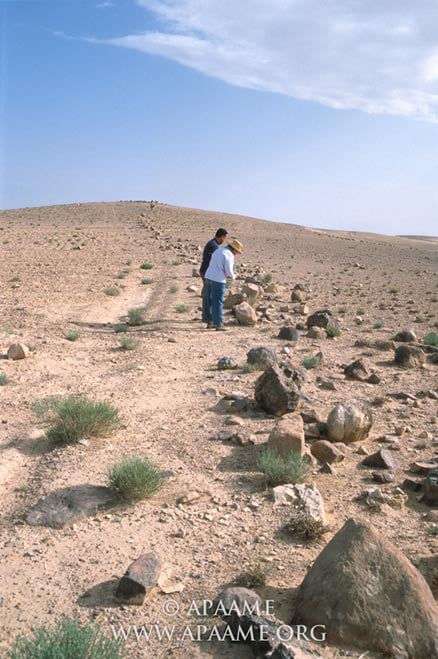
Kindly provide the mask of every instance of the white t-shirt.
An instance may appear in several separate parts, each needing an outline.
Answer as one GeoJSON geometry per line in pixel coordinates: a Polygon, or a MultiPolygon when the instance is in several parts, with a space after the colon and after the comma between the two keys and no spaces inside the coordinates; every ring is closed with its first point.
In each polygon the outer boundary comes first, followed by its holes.
{"type": "Polygon", "coordinates": [[[227,278],[234,280],[235,277],[233,269],[234,265],[234,254],[228,246],[217,248],[212,254],[209,266],[205,274],[205,278],[220,283],[225,283],[227,278]]]}

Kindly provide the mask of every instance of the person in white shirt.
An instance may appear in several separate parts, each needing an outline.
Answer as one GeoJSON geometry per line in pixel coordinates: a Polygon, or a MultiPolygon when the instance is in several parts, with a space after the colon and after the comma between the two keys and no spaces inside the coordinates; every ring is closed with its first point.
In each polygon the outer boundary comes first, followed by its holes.
{"type": "Polygon", "coordinates": [[[226,246],[216,249],[213,253],[211,257],[210,263],[205,273],[204,288],[203,311],[203,322],[207,323],[207,329],[216,329],[216,331],[223,331],[226,329],[223,324],[223,305],[227,279],[235,280],[234,269],[234,255],[243,253],[243,245],[237,240],[231,240],[226,246]]]}

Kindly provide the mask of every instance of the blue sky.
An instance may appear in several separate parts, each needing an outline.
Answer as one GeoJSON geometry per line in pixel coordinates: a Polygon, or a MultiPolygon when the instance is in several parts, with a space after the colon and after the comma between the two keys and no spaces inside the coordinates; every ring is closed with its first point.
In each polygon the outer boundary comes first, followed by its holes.
{"type": "Polygon", "coordinates": [[[0,0],[0,208],[94,201],[153,199],[172,204],[237,213],[309,226],[390,233],[438,235],[438,4],[432,0],[424,0],[417,6],[409,0],[177,0],[0,0]]]}

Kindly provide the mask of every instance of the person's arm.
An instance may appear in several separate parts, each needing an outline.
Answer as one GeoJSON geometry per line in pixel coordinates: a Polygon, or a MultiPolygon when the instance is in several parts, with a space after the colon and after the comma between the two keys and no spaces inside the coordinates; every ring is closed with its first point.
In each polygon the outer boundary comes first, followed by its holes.
{"type": "Polygon", "coordinates": [[[210,261],[213,250],[211,245],[209,241],[205,246],[203,251],[202,262],[200,268],[200,273],[202,277],[204,277],[210,261]]]}
{"type": "Polygon", "coordinates": [[[225,252],[224,269],[226,278],[234,280],[235,279],[234,270],[233,272],[234,262],[234,256],[232,252],[228,249],[225,252]]]}

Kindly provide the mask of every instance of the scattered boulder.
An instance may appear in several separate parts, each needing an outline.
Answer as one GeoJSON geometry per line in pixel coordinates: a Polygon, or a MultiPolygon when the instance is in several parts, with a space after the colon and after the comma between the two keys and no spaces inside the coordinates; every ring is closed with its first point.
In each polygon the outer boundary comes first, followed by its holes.
{"type": "Polygon", "coordinates": [[[256,367],[262,370],[266,368],[276,366],[277,364],[277,358],[274,350],[270,348],[266,347],[257,347],[251,349],[247,354],[247,363],[256,367]]]}
{"type": "Polygon", "coordinates": [[[298,593],[293,624],[324,625],[329,643],[372,650],[403,659],[427,659],[438,655],[438,607],[425,580],[403,554],[368,524],[349,519],[319,555],[302,583],[298,593]]]}
{"type": "Polygon", "coordinates": [[[211,612],[216,615],[222,615],[227,621],[233,611],[241,615],[251,611],[260,614],[262,606],[262,601],[259,595],[255,592],[247,588],[239,586],[227,587],[213,602],[211,608],[211,612]]]}
{"type": "Polygon", "coordinates": [[[319,491],[313,484],[285,484],[273,488],[274,501],[276,505],[282,505],[293,504],[304,514],[325,524],[326,519],[323,500],[319,491]]]}
{"type": "Polygon", "coordinates": [[[235,293],[227,296],[224,302],[224,309],[227,310],[232,309],[234,306],[239,305],[245,301],[246,301],[246,297],[247,296],[242,293],[235,293]]]}
{"type": "Polygon", "coordinates": [[[300,383],[294,381],[293,377],[286,377],[278,368],[270,367],[258,378],[255,384],[255,399],[259,406],[267,412],[276,416],[280,416],[295,411],[299,403],[300,383]]]}
{"type": "Polygon", "coordinates": [[[368,467],[381,469],[396,470],[399,466],[397,461],[394,457],[392,452],[387,449],[381,449],[376,452],[368,456],[362,461],[361,465],[368,467]]]}
{"type": "Polygon", "coordinates": [[[305,298],[304,293],[302,290],[297,289],[292,291],[291,297],[291,301],[294,302],[299,302],[299,303],[303,302],[305,298]]]}
{"type": "Polygon", "coordinates": [[[306,324],[308,328],[316,326],[326,329],[332,319],[332,313],[329,309],[325,309],[321,310],[315,312],[307,318],[306,324]]]}
{"type": "Polygon", "coordinates": [[[395,351],[395,357],[394,359],[396,364],[404,368],[415,368],[420,367],[424,364],[425,360],[425,354],[422,349],[417,347],[404,344],[401,344],[395,351]]]}
{"type": "Polygon", "coordinates": [[[438,469],[437,469],[430,472],[427,476],[424,485],[424,493],[423,502],[431,506],[438,506],[438,469]]]}
{"type": "Polygon", "coordinates": [[[393,472],[388,470],[383,470],[385,471],[374,472],[372,473],[372,477],[374,481],[381,484],[385,484],[393,482],[395,478],[395,476],[393,472]]]}
{"type": "Polygon", "coordinates": [[[161,567],[161,560],[155,552],[140,555],[136,560],[132,562],[119,582],[116,593],[116,597],[120,599],[127,600],[127,603],[140,605],[143,604],[145,598],[156,584],[160,575],[161,567]]]}
{"type": "Polygon", "coordinates": [[[399,332],[393,337],[393,341],[397,342],[410,343],[414,343],[417,341],[417,337],[414,331],[409,329],[406,329],[399,332]]]}
{"type": "Polygon", "coordinates": [[[300,332],[296,329],[292,327],[288,326],[285,326],[280,329],[278,336],[279,339],[281,339],[289,341],[294,341],[294,342],[298,340],[300,336],[300,332]]]}
{"type": "Polygon", "coordinates": [[[330,464],[344,460],[345,454],[338,448],[332,443],[326,440],[319,440],[314,443],[311,447],[311,453],[322,463],[326,463],[330,464]]]}
{"type": "Polygon", "coordinates": [[[301,415],[287,415],[280,420],[272,430],[269,436],[267,444],[268,449],[274,450],[279,454],[285,457],[292,453],[296,454],[303,455],[305,442],[303,421],[301,415]]]}
{"type": "Polygon", "coordinates": [[[237,361],[232,357],[230,356],[225,356],[223,357],[222,357],[218,360],[217,365],[218,370],[227,370],[236,369],[238,365],[237,361]]]}
{"type": "Polygon", "coordinates": [[[257,321],[257,317],[256,313],[254,309],[248,302],[245,301],[233,307],[233,311],[240,325],[249,326],[255,325],[257,321]]]}
{"type": "Polygon", "coordinates": [[[242,289],[241,293],[247,296],[245,297],[255,303],[261,298],[263,293],[263,289],[258,285],[254,283],[245,283],[242,289]]]}
{"type": "Polygon", "coordinates": [[[363,440],[367,437],[372,426],[373,420],[370,410],[364,402],[356,400],[352,400],[344,403],[338,403],[330,413],[327,420],[327,430],[329,439],[347,444],[363,440]]]}
{"type": "Polygon", "coordinates": [[[117,504],[119,500],[113,490],[106,487],[86,484],[59,489],[37,502],[27,515],[26,522],[32,526],[44,526],[58,529],[71,526],[75,523],[89,516],[95,516],[98,510],[105,510],[117,504]]]}
{"type": "Polygon", "coordinates": [[[10,346],[7,352],[8,359],[15,360],[19,360],[27,358],[30,353],[29,347],[24,344],[20,343],[15,343],[10,346]]]}
{"type": "Polygon", "coordinates": [[[320,340],[326,338],[326,332],[321,328],[317,326],[311,326],[306,334],[306,337],[311,339],[320,340]]]}
{"type": "Polygon", "coordinates": [[[363,360],[364,359],[358,359],[353,362],[344,368],[344,373],[347,378],[355,380],[364,381],[368,378],[369,375],[368,370],[363,360]]]}

